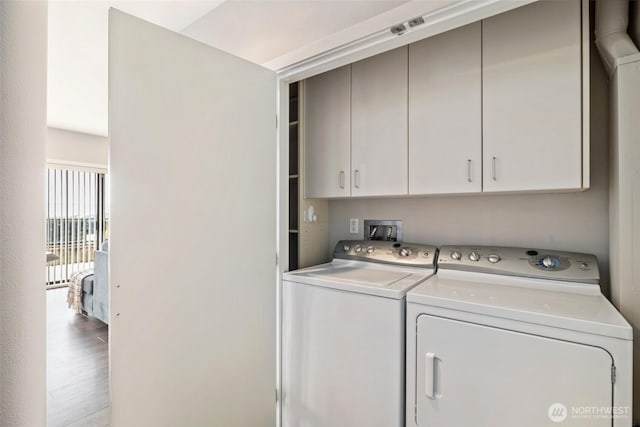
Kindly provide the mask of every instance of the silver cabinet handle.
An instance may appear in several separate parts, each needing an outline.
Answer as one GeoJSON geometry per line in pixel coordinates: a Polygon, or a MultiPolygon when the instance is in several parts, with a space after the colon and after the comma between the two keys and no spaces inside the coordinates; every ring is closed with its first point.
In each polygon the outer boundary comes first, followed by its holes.
{"type": "Polygon", "coordinates": [[[471,173],[471,168],[472,160],[470,159],[468,159],[467,164],[467,180],[468,182],[472,182],[471,173]]]}
{"type": "Polygon", "coordinates": [[[354,182],[355,188],[360,188],[360,174],[359,170],[355,170],[354,175],[354,182]]]}
{"type": "Polygon", "coordinates": [[[496,158],[494,155],[492,158],[492,179],[495,181],[497,181],[496,174],[496,158]]]}
{"type": "Polygon", "coordinates": [[[341,189],[344,189],[345,187],[345,173],[344,171],[340,171],[339,178],[339,184],[341,189]]]}

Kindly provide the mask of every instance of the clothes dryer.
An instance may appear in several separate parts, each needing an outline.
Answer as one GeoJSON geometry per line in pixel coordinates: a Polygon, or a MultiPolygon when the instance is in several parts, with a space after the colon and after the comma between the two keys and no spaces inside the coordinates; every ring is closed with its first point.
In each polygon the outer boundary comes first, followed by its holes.
{"type": "Polygon", "coordinates": [[[631,427],[632,361],[632,328],[600,291],[597,260],[593,255],[523,248],[450,246],[441,248],[438,263],[438,274],[407,293],[407,427],[428,427],[474,426],[483,427],[539,427],[548,426],[631,427]]]}

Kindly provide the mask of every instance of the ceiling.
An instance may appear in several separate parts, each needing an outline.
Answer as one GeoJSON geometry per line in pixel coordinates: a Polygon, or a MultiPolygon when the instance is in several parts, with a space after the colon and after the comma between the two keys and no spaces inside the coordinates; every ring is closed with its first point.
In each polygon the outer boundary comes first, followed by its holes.
{"type": "Polygon", "coordinates": [[[328,0],[280,0],[276,1],[254,0],[228,0],[183,29],[183,33],[193,38],[259,64],[265,64],[285,54],[406,3],[407,0],[398,1],[328,0]]]}
{"type": "MultiPolygon", "coordinates": [[[[142,0],[54,0],[49,2],[48,83],[48,126],[106,136],[108,132],[108,9],[112,7],[193,38],[251,61],[275,69],[283,62],[277,60],[308,45],[321,42],[331,35],[355,26],[411,1],[405,0],[142,0]]],[[[426,3],[434,0],[420,0],[426,3]]]]}
{"type": "Polygon", "coordinates": [[[200,41],[273,70],[279,70],[281,75],[310,58],[322,58],[323,64],[300,76],[343,64],[345,59],[356,60],[464,25],[539,0],[49,0],[48,39],[48,126],[108,137],[108,10],[112,7],[200,41]],[[426,24],[407,31],[402,38],[390,37],[389,29],[398,24],[410,21],[419,16],[425,18],[426,24]],[[364,41],[357,55],[345,54],[352,42],[364,41]],[[373,41],[385,38],[385,42],[376,47],[373,41]],[[334,52],[335,59],[327,59],[326,52],[334,52]]]}

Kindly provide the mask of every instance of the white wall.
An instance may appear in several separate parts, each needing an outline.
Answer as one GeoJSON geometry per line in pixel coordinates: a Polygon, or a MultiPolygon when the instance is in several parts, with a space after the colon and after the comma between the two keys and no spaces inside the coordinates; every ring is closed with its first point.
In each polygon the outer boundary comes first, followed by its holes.
{"type": "Polygon", "coordinates": [[[44,194],[45,172],[47,8],[47,1],[1,1],[0,6],[0,215],[0,425],[15,427],[43,427],[46,423],[45,346],[45,271],[44,194]]]}
{"type": "Polygon", "coordinates": [[[108,38],[108,1],[52,1],[49,8],[48,17],[49,30],[48,39],[49,54],[48,63],[48,122],[49,126],[106,136],[108,132],[108,105],[107,80],[108,58],[107,54],[108,38]]]}
{"type": "Polygon", "coordinates": [[[51,164],[61,164],[106,169],[108,164],[108,159],[109,139],[106,137],[48,127],[47,132],[47,161],[51,164]]]}
{"type": "Polygon", "coordinates": [[[329,250],[332,251],[338,239],[353,238],[349,233],[349,218],[359,218],[362,231],[362,219],[403,219],[404,231],[404,241],[417,243],[444,244],[468,243],[473,244],[507,245],[578,251],[596,254],[599,260],[606,291],[608,287],[608,237],[608,211],[607,84],[605,72],[597,55],[592,48],[591,63],[591,188],[583,193],[456,196],[421,198],[331,201],[329,206],[330,226],[329,250]]]}
{"type": "Polygon", "coordinates": [[[640,252],[640,188],[640,126],[637,115],[640,110],[640,53],[622,58],[622,64],[615,70],[611,80],[611,117],[610,208],[611,294],[613,302],[634,328],[635,367],[634,371],[634,420],[640,423],[640,264],[638,260],[640,252]]]}

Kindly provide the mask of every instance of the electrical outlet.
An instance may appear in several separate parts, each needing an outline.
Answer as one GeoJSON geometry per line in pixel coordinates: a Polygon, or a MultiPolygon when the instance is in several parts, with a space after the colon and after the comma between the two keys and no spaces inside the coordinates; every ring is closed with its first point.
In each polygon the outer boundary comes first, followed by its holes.
{"type": "Polygon", "coordinates": [[[351,218],[349,224],[350,233],[353,234],[358,234],[358,219],[356,218],[351,218]]]}

